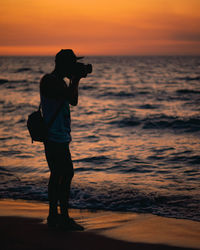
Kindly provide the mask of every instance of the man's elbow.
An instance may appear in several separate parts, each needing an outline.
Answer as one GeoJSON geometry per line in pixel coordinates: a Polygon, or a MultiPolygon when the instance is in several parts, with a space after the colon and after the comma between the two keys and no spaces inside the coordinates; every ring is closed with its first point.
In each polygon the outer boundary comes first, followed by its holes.
{"type": "Polygon", "coordinates": [[[77,106],[78,104],[78,100],[71,100],[70,104],[73,106],[77,106]]]}

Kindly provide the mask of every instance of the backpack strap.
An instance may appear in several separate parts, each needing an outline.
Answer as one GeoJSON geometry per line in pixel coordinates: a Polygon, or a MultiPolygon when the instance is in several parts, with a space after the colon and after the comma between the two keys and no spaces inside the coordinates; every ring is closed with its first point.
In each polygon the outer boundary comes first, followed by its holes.
{"type": "MultiPolygon", "coordinates": [[[[66,100],[62,101],[55,112],[50,120],[47,125],[47,128],[50,128],[55,120],[62,107],[64,106],[65,101],[66,100]]],[[[41,111],[41,101],[38,108],[38,111],[41,111]]]]}

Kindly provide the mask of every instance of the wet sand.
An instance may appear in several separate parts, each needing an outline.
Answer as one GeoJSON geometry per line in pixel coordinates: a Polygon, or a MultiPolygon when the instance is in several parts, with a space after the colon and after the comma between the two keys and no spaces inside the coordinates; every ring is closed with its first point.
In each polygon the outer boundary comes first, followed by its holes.
{"type": "Polygon", "coordinates": [[[82,224],[85,228],[85,232],[65,232],[58,230],[50,230],[46,224],[46,218],[48,211],[48,205],[43,203],[7,200],[0,200],[0,247],[2,250],[7,249],[70,249],[77,250],[82,249],[86,250],[111,249],[121,250],[138,249],[144,250],[151,249],[161,249],[167,250],[184,249],[200,249],[200,222],[160,217],[149,214],[124,213],[112,212],[107,212],[103,211],[93,212],[85,210],[79,210],[71,209],[70,214],[76,221],[82,224]]]}

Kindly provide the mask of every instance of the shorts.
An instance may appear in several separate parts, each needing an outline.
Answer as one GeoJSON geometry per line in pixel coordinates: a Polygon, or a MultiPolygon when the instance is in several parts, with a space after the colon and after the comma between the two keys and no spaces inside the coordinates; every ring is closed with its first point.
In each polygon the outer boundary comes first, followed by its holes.
{"type": "Polygon", "coordinates": [[[72,178],[74,174],[73,164],[71,159],[71,155],[69,147],[69,143],[61,143],[50,141],[46,141],[44,144],[46,158],[49,168],[51,172],[52,173],[60,175],[66,175],[70,178],[72,178]]]}

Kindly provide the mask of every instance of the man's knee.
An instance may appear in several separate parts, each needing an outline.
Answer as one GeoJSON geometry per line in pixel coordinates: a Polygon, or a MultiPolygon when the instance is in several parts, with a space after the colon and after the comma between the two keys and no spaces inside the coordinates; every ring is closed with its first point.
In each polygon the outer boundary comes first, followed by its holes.
{"type": "Polygon", "coordinates": [[[66,169],[66,174],[68,177],[70,181],[71,181],[74,175],[74,170],[72,160],[69,164],[68,162],[68,165],[66,169]]]}
{"type": "Polygon", "coordinates": [[[67,179],[68,177],[70,181],[71,181],[74,175],[74,170],[72,168],[67,174],[67,179]]]}
{"type": "Polygon", "coordinates": [[[74,175],[74,170],[70,170],[72,171],[67,171],[63,173],[60,174],[60,179],[59,177],[60,181],[58,182],[67,183],[71,183],[71,181],[74,175]]]}

